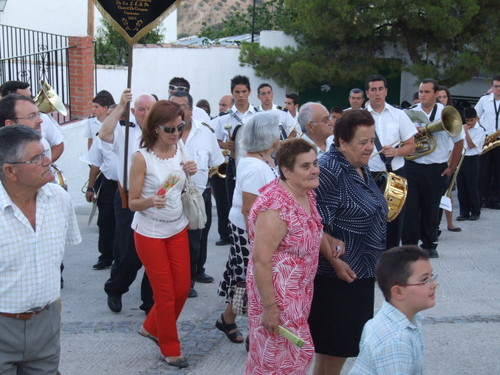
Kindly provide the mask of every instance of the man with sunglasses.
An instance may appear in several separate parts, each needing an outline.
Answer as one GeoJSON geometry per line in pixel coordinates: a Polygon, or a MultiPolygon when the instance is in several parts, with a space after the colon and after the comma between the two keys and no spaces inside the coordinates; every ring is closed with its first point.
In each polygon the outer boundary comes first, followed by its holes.
{"type": "Polygon", "coordinates": [[[34,129],[21,125],[13,125],[0,128],[0,230],[2,234],[0,238],[0,340],[0,373],[35,374],[55,374],[58,368],[60,355],[60,268],[66,244],[76,244],[82,241],[78,225],[69,194],[59,186],[51,183],[50,160],[46,153],[45,147],[40,141],[41,137],[34,129]]]}
{"type": "MultiPolygon", "coordinates": [[[[190,84],[185,78],[181,77],[173,77],[169,83],[168,96],[170,97],[173,93],[177,92],[181,92],[190,93],[190,84]]],[[[192,110],[193,114],[192,117],[196,120],[201,122],[210,123],[211,120],[210,117],[205,110],[195,106],[192,110]]]]}
{"type": "Polygon", "coordinates": [[[211,225],[212,218],[211,189],[208,185],[208,175],[210,167],[216,167],[222,164],[225,160],[220,149],[215,135],[208,124],[203,124],[193,118],[193,99],[191,95],[184,91],[178,91],[170,94],[170,100],[180,105],[184,113],[184,118],[185,124],[181,134],[181,138],[186,148],[189,160],[195,161],[197,165],[197,173],[191,177],[204,199],[207,216],[207,221],[205,228],[197,230],[188,230],[191,262],[191,273],[192,283],[188,298],[197,297],[198,294],[194,288],[195,281],[203,283],[210,283],[214,281],[214,278],[206,274],[204,267],[207,257],[207,249],[208,235],[211,225]]]}
{"type": "MultiPolygon", "coordinates": [[[[41,136],[49,143],[51,150],[51,156],[53,164],[61,156],[64,150],[63,134],[59,125],[52,116],[41,112],[39,113],[41,120],[41,136]]],[[[10,94],[18,94],[32,99],[32,94],[29,83],[20,81],[6,81],[1,87],[0,92],[0,96],[4,97],[10,94]]]]}
{"type": "MultiPolygon", "coordinates": [[[[122,310],[121,296],[128,291],[130,286],[135,281],[138,270],[143,266],[136,252],[131,224],[134,214],[128,207],[128,196],[122,193],[129,190],[129,176],[126,185],[124,180],[125,160],[125,122],[120,122],[120,118],[125,111],[128,103],[132,101],[132,93],[130,89],[125,89],[116,108],[105,119],[99,132],[99,138],[104,142],[110,144],[117,159],[117,174],[119,182],[119,189],[116,193],[114,201],[116,226],[115,235],[117,239],[113,262],[111,268],[110,278],[106,281],[104,289],[108,296],[107,304],[110,310],[117,313],[122,310]]],[[[130,173],[131,157],[139,148],[139,144],[142,134],[142,128],[148,112],[156,100],[151,94],[141,94],[134,100],[134,106],[131,110],[136,123],[129,123],[129,132],[127,156],[127,177],[130,173]]],[[[144,273],[141,288],[141,296],[142,302],[141,309],[148,313],[153,305],[152,292],[146,273],[144,273]]]]}

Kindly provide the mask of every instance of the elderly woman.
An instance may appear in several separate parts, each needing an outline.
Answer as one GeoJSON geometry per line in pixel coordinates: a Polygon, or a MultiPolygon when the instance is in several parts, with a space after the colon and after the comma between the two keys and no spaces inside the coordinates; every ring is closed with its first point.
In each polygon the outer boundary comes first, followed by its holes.
{"type": "Polygon", "coordinates": [[[184,113],[178,104],[164,100],[154,103],[147,116],[143,127],[140,148],[133,156],[130,173],[129,208],[136,212],[132,224],[137,252],[144,266],[153,290],[154,304],[138,333],[157,343],[164,358],[168,365],[184,368],[188,366],[188,362],[181,354],[176,322],[186,301],[191,284],[189,246],[187,230],[188,220],[184,215],[180,196],[186,179],[186,173],[193,175],[198,170],[194,161],[182,161],[179,138],[184,126],[183,117],[184,113]]]}
{"type": "Polygon", "coordinates": [[[236,316],[232,308],[232,299],[235,286],[239,283],[245,283],[247,266],[250,254],[249,250],[247,232],[247,220],[250,209],[259,194],[259,189],[270,181],[278,177],[278,171],[271,155],[276,149],[279,142],[279,117],[273,112],[260,112],[250,118],[243,128],[242,142],[241,146],[246,152],[237,165],[236,183],[232,205],[229,215],[232,243],[224,274],[217,293],[226,298],[227,307],[216,322],[215,327],[225,333],[229,340],[235,343],[243,343],[243,338],[235,323],[236,316]]]}
{"type": "Polygon", "coordinates": [[[248,265],[247,286],[249,305],[250,339],[250,347],[245,374],[305,374],[312,361],[314,349],[307,321],[312,298],[314,277],[316,273],[320,243],[324,249],[329,251],[329,247],[323,234],[321,219],[317,211],[314,190],[319,184],[319,170],[315,146],[303,139],[291,139],[282,143],[276,155],[281,177],[272,181],[261,189],[261,194],[254,203],[249,216],[248,231],[252,255],[248,265]],[[279,324],[304,340],[304,344],[300,349],[278,333],[279,324]]]}
{"type": "Polygon", "coordinates": [[[320,256],[318,269],[314,284],[314,293],[309,321],[316,354],[314,375],[339,374],[346,358],[357,356],[360,337],[365,322],[373,317],[374,299],[375,265],[379,256],[385,248],[386,230],[387,204],[369,171],[367,164],[374,147],[374,120],[368,111],[346,111],[337,122],[334,131],[335,145],[320,160],[320,183],[317,191],[317,206],[326,232],[336,240],[335,248],[341,249],[345,247],[345,254],[339,258],[330,257],[324,251],[320,256]]]}

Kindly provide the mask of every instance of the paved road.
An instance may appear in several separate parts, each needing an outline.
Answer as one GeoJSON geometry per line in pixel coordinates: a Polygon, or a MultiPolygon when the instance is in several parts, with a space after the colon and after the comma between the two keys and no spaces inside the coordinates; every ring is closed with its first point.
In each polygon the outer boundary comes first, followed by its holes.
{"type": "MultiPolygon", "coordinates": [[[[84,242],[66,249],[64,274],[65,286],[62,292],[63,321],[61,342],[62,350],[60,370],[63,375],[108,375],[213,374],[222,375],[243,373],[246,354],[244,346],[231,343],[214,327],[215,320],[224,308],[224,302],[216,295],[217,283],[195,285],[200,297],[188,300],[179,321],[183,354],[189,359],[190,367],[183,370],[173,369],[162,362],[158,348],[153,343],[136,334],[144,318],[144,313],[140,310],[139,281],[135,282],[128,293],[123,296],[123,311],[116,315],[107,308],[103,286],[110,270],[96,271],[91,269],[97,258],[97,230],[95,222],[88,226],[87,221],[90,208],[79,191],[86,177],[87,167],[77,159],[86,150],[82,135],[83,124],[79,123],[63,127],[66,139],[66,150],[59,163],[66,174],[84,242]]],[[[500,246],[498,242],[498,226],[500,211],[484,210],[479,221],[458,223],[463,228],[461,233],[443,231],[438,249],[441,257],[431,261],[439,283],[436,307],[425,312],[425,374],[439,375],[476,374],[500,374],[500,272],[500,246]]],[[[216,247],[216,210],[209,240],[209,258],[207,262],[207,273],[219,280],[223,271],[229,247],[216,247]]],[[[239,318],[238,323],[245,335],[246,318],[239,318]]],[[[376,310],[381,306],[381,294],[376,292],[376,310]]],[[[349,359],[345,373],[353,363],[349,359]]]]}

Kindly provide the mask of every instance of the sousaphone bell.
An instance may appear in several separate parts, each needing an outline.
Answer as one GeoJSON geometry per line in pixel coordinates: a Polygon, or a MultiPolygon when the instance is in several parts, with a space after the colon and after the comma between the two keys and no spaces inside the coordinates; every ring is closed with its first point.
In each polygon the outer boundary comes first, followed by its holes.
{"type": "Polygon", "coordinates": [[[54,111],[58,112],[64,116],[67,116],[67,110],[65,106],[60,98],[57,94],[47,82],[41,79],[41,90],[36,96],[34,100],[37,107],[39,111],[45,113],[49,113],[54,111]]]}
{"type": "Polygon", "coordinates": [[[462,120],[458,111],[453,106],[445,106],[441,114],[441,119],[432,122],[421,128],[423,130],[423,134],[415,138],[415,153],[405,156],[405,160],[414,160],[422,156],[427,155],[433,152],[437,145],[436,140],[432,133],[442,131],[444,131],[452,137],[460,135],[462,128],[462,120]]]}

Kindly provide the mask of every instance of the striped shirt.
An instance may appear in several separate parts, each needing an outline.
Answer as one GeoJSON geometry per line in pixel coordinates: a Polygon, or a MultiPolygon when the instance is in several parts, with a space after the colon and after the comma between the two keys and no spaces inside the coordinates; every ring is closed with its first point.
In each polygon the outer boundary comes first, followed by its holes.
{"type": "MultiPolygon", "coordinates": [[[[325,232],[345,242],[345,254],[340,258],[347,263],[356,274],[358,279],[375,277],[374,269],[378,258],[386,246],[386,223],[388,207],[386,202],[370,173],[366,165],[362,167],[365,178],[361,177],[355,169],[345,158],[342,153],[333,146],[319,159],[320,173],[320,183],[317,189],[317,207],[322,219],[325,232]]],[[[320,255],[318,271],[318,275],[336,277],[334,270],[326,258],[320,255]]]]}
{"type": "Polygon", "coordinates": [[[404,314],[385,300],[381,309],[376,316],[365,324],[360,343],[360,352],[353,367],[348,375],[421,375],[423,371],[423,339],[421,318],[418,313],[414,318],[415,323],[410,322],[404,314]]]}
{"type": "Polygon", "coordinates": [[[65,244],[75,244],[80,242],[81,238],[75,213],[68,193],[56,184],[48,183],[38,190],[36,198],[36,231],[22,212],[12,201],[4,186],[0,183],[0,248],[0,312],[11,313],[21,313],[31,309],[44,307],[60,298],[60,266],[63,259],[65,244]]]}

